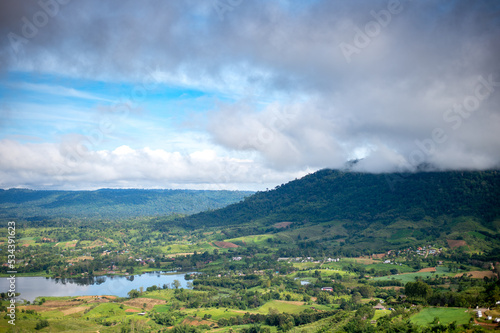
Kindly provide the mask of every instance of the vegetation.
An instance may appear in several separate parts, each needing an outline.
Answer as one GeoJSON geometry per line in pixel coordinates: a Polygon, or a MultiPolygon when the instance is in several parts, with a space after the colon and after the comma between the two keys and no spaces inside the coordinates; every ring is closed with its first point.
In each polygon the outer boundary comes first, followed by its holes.
{"type": "Polygon", "coordinates": [[[60,218],[68,219],[81,218],[102,219],[106,220],[148,216],[155,216],[177,214],[191,214],[207,210],[217,209],[239,201],[253,192],[237,191],[212,191],[178,190],[103,189],[95,191],[38,191],[26,189],[16,189],[4,190],[0,189],[0,219],[25,219],[31,221],[53,220],[60,218]]]}
{"type": "Polygon", "coordinates": [[[488,227],[500,214],[500,171],[476,172],[429,172],[405,174],[372,174],[336,171],[326,169],[277,187],[273,191],[258,192],[254,195],[246,198],[243,202],[230,205],[214,212],[204,212],[184,218],[185,224],[192,226],[220,226],[262,221],[270,224],[283,221],[300,222],[304,221],[317,222],[340,220],[371,222],[377,221],[387,224],[399,219],[414,221],[420,221],[427,217],[435,219],[445,215],[452,217],[467,216],[477,218],[488,227]]]}
{"type": "MultiPolygon", "coordinates": [[[[190,286],[184,290],[178,280],[171,284],[148,286],[130,290],[127,297],[46,297],[31,304],[18,304],[15,329],[20,332],[44,331],[59,332],[97,331],[102,332],[462,332],[474,332],[498,328],[487,316],[500,317],[499,251],[500,247],[499,178],[498,172],[430,173],[407,175],[371,175],[325,170],[269,191],[260,192],[228,207],[189,216],[148,216],[142,212],[122,218],[112,214],[103,219],[104,203],[96,202],[88,216],[66,217],[59,213],[67,208],[68,213],[84,204],[91,194],[100,197],[100,192],[58,194],[50,199],[37,191],[11,190],[0,193],[1,216],[14,216],[31,203],[34,209],[16,220],[16,269],[19,276],[44,276],[64,279],[78,277],[94,282],[102,275],[131,275],[147,271],[184,271],[190,286]],[[484,317],[477,318],[475,307],[487,309],[484,317]],[[48,217],[28,217],[39,209],[48,217]]],[[[126,205],[127,191],[105,192],[109,206],[129,205],[133,210],[142,206],[135,201],[133,189],[126,205]]],[[[0,331],[14,331],[8,317],[9,294],[5,291],[0,294],[0,331]]],[[[188,207],[193,193],[180,191],[178,199],[183,207],[188,207]]],[[[7,232],[5,227],[0,234],[2,245],[7,244],[7,232]]],[[[8,251],[1,250],[1,262],[7,262],[8,251]]]]}

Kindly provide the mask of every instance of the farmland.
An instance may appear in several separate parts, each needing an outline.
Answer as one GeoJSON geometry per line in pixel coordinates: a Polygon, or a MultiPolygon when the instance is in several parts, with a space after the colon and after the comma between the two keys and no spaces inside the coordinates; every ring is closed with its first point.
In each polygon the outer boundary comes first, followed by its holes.
{"type": "Polygon", "coordinates": [[[455,322],[459,325],[467,324],[472,317],[472,315],[467,309],[461,308],[432,308],[434,307],[424,309],[417,314],[411,317],[411,322],[421,325],[427,325],[433,322],[438,317],[439,322],[446,325],[455,322]]]}

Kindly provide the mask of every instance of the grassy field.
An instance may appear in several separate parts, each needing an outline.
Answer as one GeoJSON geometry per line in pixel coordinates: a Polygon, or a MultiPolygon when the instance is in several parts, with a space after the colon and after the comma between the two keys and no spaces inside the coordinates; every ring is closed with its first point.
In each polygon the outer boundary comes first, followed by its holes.
{"type": "Polygon", "coordinates": [[[391,311],[389,310],[375,310],[375,314],[373,318],[371,319],[374,320],[378,320],[379,318],[384,316],[390,314],[391,311]]]}
{"type": "Polygon", "coordinates": [[[74,248],[78,242],[78,241],[73,240],[71,241],[63,242],[59,242],[54,245],[54,246],[66,248],[74,248]]]}
{"type": "Polygon", "coordinates": [[[198,243],[196,244],[172,244],[165,246],[161,247],[162,252],[167,254],[184,253],[192,253],[195,251],[200,252],[211,251],[216,248],[209,243],[198,243]]]}
{"type": "Polygon", "coordinates": [[[380,263],[373,263],[375,264],[370,264],[365,266],[365,269],[372,269],[372,268],[379,271],[388,271],[392,269],[396,269],[401,273],[406,273],[413,272],[416,270],[404,264],[402,265],[395,265],[380,263]]]}
{"type": "Polygon", "coordinates": [[[292,265],[297,268],[302,270],[309,269],[317,267],[319,267],[320,264],[316,263],[308,262],[303,263],[299,263],[293,262],[292,265]]]}
{"type": "Polygon", "coordinates": [[[421,311],[410,318],[411,322],[420,325],[426,325],[432,322],[435,317],[439,318],[439,322],[442,324],[447,324],[451,323],[455,321],[459,325],[468,323],[471,316],[465,308],[426,308],[421,311]]]}
{"type": "Polygon", "coordinates": [[[289,302],[273,300],[273,301],[268,302],[259,308],[258,308],[257,312],[260,313],[264,314],[268,314],[271,308],[275,309],[280,313],[284,312],[291,313],[298,313],[307,308],[309,308],[308,306],[300,305],[298,304],[303,302],[289,302]]]}
{"type": "Polygon", "coordinates": [[[169,289],[161,289],[163,290],[158,290],[147,292],[147,297],[149,298],[163,300],[173,297],[174,291],[175,290],[169,289]]]}
{"type": "Polygon", "coordinates": [[[276,237],[274,235],[266,234],[262,234],[260,235],[255,235],[239,237],[230,239],[226,239],[225,241],[237,244],[240,243],[257,245],[258,246],[268,245],[269,247],[269,242],[268,244],[266,240],[271,239],[276,237]]]}
{"type": "MultiPolygon", "coordinates": [[[[414,282],[417,277],[422,279],[433,278],[437,274],[441,276],[445,275],[450,276],[455,276],[456,273],[450,273],[447,268],[443,267],[437,267],[435,272],[419,272],[400,274],[381,277],[376,277],[372,280],[376,281],[398,280],[405,284],[408,282],[414,282]]],[[[394,267],[400,267],[399,265],[394,267]]]]}
{"type": "Polygon", "coordinates": [[[408,282],[415,282],[417,277],[423,279],[425,279],[430,278],[435,276],[435,272],[434,274],[429,272],[423,272],[421,273],[412,273],[393,275],[381,277],[376,277],[372,279],[375,281],[383,281],[394,280],[398,280],[405,284],[408,282]]]}
{"type": "MultiPolygon", "coordinates": [[[[327,278],[337,273],[338,274],[342,276],[355,276],[355,274],[350,272],[339,270],[333,269],[329,269],[319,268],[314,270],[306,272],[300,272],[293,273],[287,276],[295,278],[296,276],[298,279],[307,280],[307,277],[311,277],[312,277],[315,271],[319,271],[321,275],[322,278],[327,278]],[[304,274],[304,273],[308,276],[303,278],[301,277],[297,277],[298,274],[304,274]]],[[[306,263],[297,263],[300,264],[308,264],[306,263]]],[[[300,265],[303,266],[308,266],[306,265],[300,265]]]]}
{"type": "Polygon", "coordinates": [[[197,315],[197,317],[202,318],[205,314],[213,316],[210,318],[216,321],[222,318],[228,319],[229,318],[239,316],[243,316],[245,312],[255,313],[252,311],[235,310],[227,308],[211,308],[209,309],[202,309],[204,310],[196,309],[192,309],[182,310],[186,313],[191,316],[197,315]]]}

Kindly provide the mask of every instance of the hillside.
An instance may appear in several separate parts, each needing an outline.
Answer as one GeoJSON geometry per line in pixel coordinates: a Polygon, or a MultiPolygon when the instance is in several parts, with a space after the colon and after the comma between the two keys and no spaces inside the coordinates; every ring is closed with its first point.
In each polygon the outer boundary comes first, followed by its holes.
{"type": "Polygon", "coordinates": [[[239,201],[254,192],[232,191],[210,191],[176,190],[103,189],[95,191],[39,191],[24,189],[12,189],[8,190],[0,190],[0,219],[24,219],[35,220],[59,218],[87,218],[112,219],[145,216],[152,216],[176,214],[192,214],[206,210],[220,208],[239,201]]]}
{"type": "Polygon", "coordinates": [[[331,170],[322,170],[278,187],[273,190],[265,192],[258,192],[243,201],[212,212],[205,212],[184,218],[185,223],[194,226],[204,225],[211,226],[232,225],[253,222],[261,222],[271,224],[283,221],[300,222],[304,221],[317,222],[340,220],[361,221],[366,222],[375,221],[390,223],[398,219],[406,219],[416,221],[426,218],[437,218],[443,216],[457,217],[464,216],[473,217],[489,225],[500,216],[500,171],[470,172],[428,172],[408,174],[374,174],[347,172],[331,170]]]}

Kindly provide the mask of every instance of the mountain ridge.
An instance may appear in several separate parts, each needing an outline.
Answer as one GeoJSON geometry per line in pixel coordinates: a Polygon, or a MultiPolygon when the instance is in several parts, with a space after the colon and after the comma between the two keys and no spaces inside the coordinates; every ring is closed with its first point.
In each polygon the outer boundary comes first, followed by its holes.
{"type": "Polygon", "coordinates": [[[35,219],[39,220],[57,218],[89,218],[108,219],[177,214],[192,214],[207,209],[219,208],[241,200],[254,192],[242,191],[220,191],[156,189],[152,190],[138,189],[101,189],[93,191],[36,190],[26,189],[11,189],[7,190],[0,190],[0,218],[9,219],[35,219]]]}
{"type": "Polygon", "coordinates": [[[387,223],[399,219],[421,220],[426,217],[435,218],[442,216],[454,217],[465,216],[478,219],[490,227],[494,220],[500,217],[500,174],[499,170],[481,171],[451,171],[398,174],[394,173],[378,174],[323,169],[265,192],[258,192],[242,201],[214,211],[203,212],[179,219],[184,224],[192,227],[234,225],[256,222],[261,222],[267,225],[284,221],[300,222],[305,220],[312,222],[325,222],[331,220],[346,220],[371,222],[375,221],[387,223]]]}

